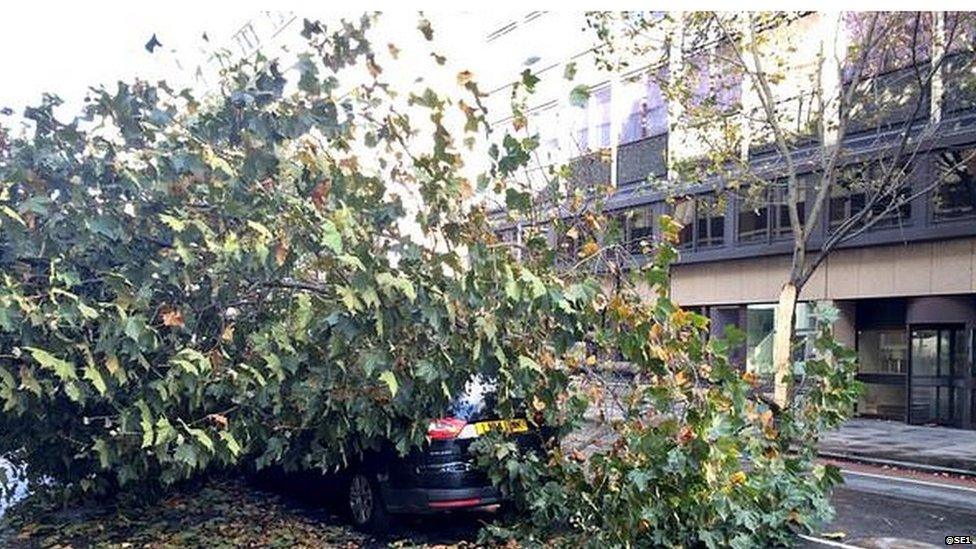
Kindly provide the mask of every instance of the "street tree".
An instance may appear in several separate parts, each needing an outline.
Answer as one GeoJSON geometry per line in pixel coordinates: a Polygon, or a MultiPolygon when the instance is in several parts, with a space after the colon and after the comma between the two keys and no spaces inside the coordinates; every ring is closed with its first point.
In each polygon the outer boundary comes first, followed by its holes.
{"type": "Polygon", "coordinates": [[[650,182],[680,198],[691,188],[713,187],[720,200],[732,200],[779,225],[792,243],[790,266],[779,293],[773,339],[774,399],[782,407],[789,398],[796,304],[801,291],[825,260],[835,249],[879,226],[900,224],[915,198],[935,194],[938,200],[969,192],[958,175],[974,166],[973,153],[949,150],[939,155],[937,176],[921,183],[915,175],[919,162],[952,127],[941,115],[972,99],[976,19],[968,12],[857,12],[804,14],[783,12],[694,12],[681,14],[595,13],[589,19],[601,40],[599,61],[613,71],[645,66],[664,68],[648,72],[669,100],[671,165],[668,180],[650,182]]]}

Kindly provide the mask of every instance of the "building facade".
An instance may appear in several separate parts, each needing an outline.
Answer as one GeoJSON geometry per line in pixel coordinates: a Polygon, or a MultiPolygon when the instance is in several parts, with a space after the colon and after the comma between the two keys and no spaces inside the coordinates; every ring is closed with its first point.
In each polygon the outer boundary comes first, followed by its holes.
{"type": "MultiPolygon", "coordinates": [[[[904,203],[870,229],[838,246],[818,268],[801,293],[797,316],[797,333],[811,329],[811,304],[831,300],[842,315],[835,330],[841,339],[858,350],[860,378],[866,390],[857,407],[859,415],[976,430],[976,93],[971,30],[960,31],[966,46],[945,55],[930,83],[917,86],[916,70],[944,54],[949,14],[922,14],[929,33],[910,62],[883,62],[868,78],[869,91],[845,136],[844,168],[856,179],[873,168],[864,161],[909,131],[919,144],[910,160],[904,203]],[[878,113],[876,98],[895,90],[919,99],[922,109],[891,108],[878,113]],[[934,178],[944,183],[930,190],[934,178]]],[[[616,190],[606,206],[621,218],[626,236],[632,242],[652,238],[657,217],[668,213],[682,223],[680,259],[672,269],[672,296],[680,305],[697,309],[711,318],[713,332],[720,335],[729,324],[745,330],[747,342],[739,357],[749,369],[771,366],[771,336],[779,288],[788,279],[793,241],[786,206],[774,187],[762,201],[717,197],[715,182],[684,182],[680,196],[646,183],[675,177],[668,168],[694,148],[696,138],[673,133],[677,107],[669,105],[654,79],[640,76],[654,71],[675,70],[675,63],[692,62],[701,52],[686,49],[666,62],[655,62],[621,74],[593,71],[583,75],[590,88],[590,99],[584,107],[569,106],[564,96],[539,94],[531,111],[540,133],[542,154],[549,160],[586,168],[573,171],[595,182],[611,181],[616,190]],[[593,155],[602,148],[610,154],[593,155]]],[[[815,252],[841,223],[865,205],[865,194],[842,183],[828,198],[808,246],[815,252]]],[[[753,171],[774,179],[783,167],[774,148],[756,132],[744,131],[743,154],[753,171]]],[[[592,43],[530,57],[526,65],[557,73],[592,63],[592,43]]],[[[803,36],[829,33],[827,17],[813,12],[793,18],[785,32],[798,39],[797,72],[808,70],[803,36]]],[[[534,13],[529,16],[506,17],[486,38],[485,47],[502,51],[505,35],[528,35],[550,15],[534,13]]],[[[793,155],[801,162],[801,178],[815,179],[823,146],[815,135],[806,146],[800,139],[793,155]]],[[[750,103],[748,87],[726,78],[721,97],[747,111],[750,103]]],[[[810,95],[801,90],[787,100],[802,125],[810,95]]],[[[581,19],[547,22],[582,29],[581,19]]],[[[841,31],[854,35],[859,29],[840,24],[841,31]]],[[[499,99],[507,94],[504,84],[494,88],[499,99]]],[[[514,36],[511,47],[525,43],[514,36]]],[[[712,86],[721,78],[712,73],[712,86]]]]}

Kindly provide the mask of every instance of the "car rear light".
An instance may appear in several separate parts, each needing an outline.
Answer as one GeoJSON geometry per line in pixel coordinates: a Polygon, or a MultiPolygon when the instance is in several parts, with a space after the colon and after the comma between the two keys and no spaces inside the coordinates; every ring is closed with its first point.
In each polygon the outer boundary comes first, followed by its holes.
{"type": "Polygon", "coordinates": [[[448,440],[456,438],[461,432],[467,424],[464,420],[452,417],[448,417],[432,420],[429,424],[427,434],[428,438],[432,440],[448,440]]]}
{"type": "Polygon", "coordinates": [[[433,509],[452,509],[470,507],[475,507],[482,503],[482,498],[468,498],[470,499],[451,500],[433,501],[428,503],[428,506],[433,509]]]}

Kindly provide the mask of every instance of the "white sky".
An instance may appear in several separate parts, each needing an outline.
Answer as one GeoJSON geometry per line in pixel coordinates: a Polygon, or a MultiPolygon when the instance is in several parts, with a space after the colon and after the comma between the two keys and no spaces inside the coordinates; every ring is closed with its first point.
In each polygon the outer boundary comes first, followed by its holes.
{"type": "MultiPolygon", "coordinates": [[[[312,18],[328,18],[337,12],[327,4],[316,3],[314,7],[270,4],[258,5],[244,1],[209,4],[205,1],[103,2],[70,3],[35,0],[29,3],[4,6],[0,18],[0,108],[8,107],[16,111],[13,117],[0,116],[0,121],[12,126],[26,106],[38,103],[43,92],[58,94],[67,104],[59,110],[59,117],[66,120],[78,112],[89,85],[101,84],[113,88],[118,80],[130,81],[136,76],[151,80],[165,79],[174,87],[191,84],[196,68],[206,60],[208,50],[227,45],[230,37],[244,23],[267,9],[297,12],[300,19],[285,32],[297,33],[305,14],[312,18]],[[163,46],[151,54],[143,48],[154,32],[163,46]],[[209,43],[202,41],[204,31],[209,36],[209,43]]],[[[465,31],[435,25],[435,31],[447,53],[453,53],[451,41],[442,40],[454,33],[455,44],[464,39],[465,31]]],[[[490,13],[458,15],[474,28],[503,16],[498,9],[490,13]]],[[[386,16],[409,20],[411,34],[415,34],[416,10],[402,9],[386,16]]],[[[480,38],[484,31],[480,28],[473,34],[480,38]]]]}
{"type": "Polygon", "coordinates": [[[78,106],[90,84],[103,83],[113,86],[118,79],[130,80],[137,75],[147,78],[178,78],[181,73],[192,77],[196,61],[201,60],[202,33],[207,32],[211,39],[226,39],[254,10],[232,8],[183,10],[170,8],[162,1],[138,5],[134,2],[119,4],[87,2],[60,5],[38,1],[4,6],[0,24],[0,107],[9,107],[20,113],[25,105],[36,103],[43,92],[54,92],[78,106]],[[154,32],[164,46],[151,55],[143,48],[154,32]],[[191,66],[180,72],[176,67],[177,55],[191,66]]]}

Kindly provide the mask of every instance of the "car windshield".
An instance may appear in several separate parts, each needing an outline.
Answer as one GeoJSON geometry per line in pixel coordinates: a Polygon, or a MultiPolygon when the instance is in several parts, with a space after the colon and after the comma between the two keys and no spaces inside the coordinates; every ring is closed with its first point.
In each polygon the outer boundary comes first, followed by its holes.
{"type": "Polygon", "coordinates": [[[466,383],[463,391],[452,402],[450,411],[452,416],[465,421],[470,421],[480,419],[485,419],[484,415],[490,413],[494,405],[494,399],[496,388],[496,382],[481,375],[477,375],[466,383]]]}

